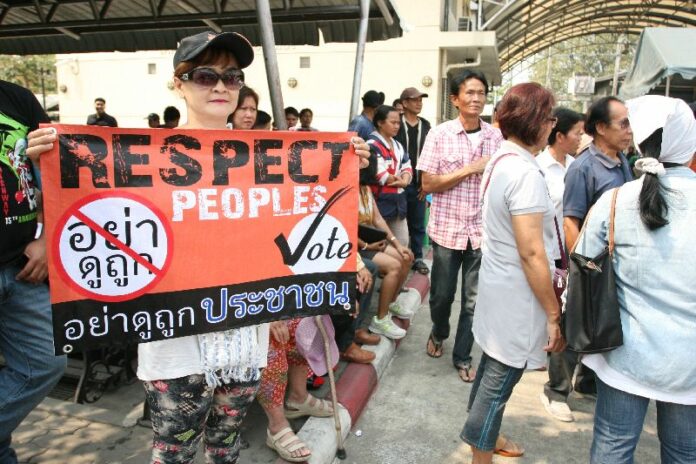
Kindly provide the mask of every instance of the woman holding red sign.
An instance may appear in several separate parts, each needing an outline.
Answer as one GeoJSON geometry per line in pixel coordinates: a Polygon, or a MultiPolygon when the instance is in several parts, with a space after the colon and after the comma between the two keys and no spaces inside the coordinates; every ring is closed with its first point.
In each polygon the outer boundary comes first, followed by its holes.
{"type": "MultiPolygon", "coordinates": [[[[151,463],[193,463],[200,440],[204,438],[206,462],[231,464],[238,461],[240,447],[239,428],[258,390],[262,370],[267,364],[269,332],[268,324],[139,344],[138,354],[138,376],[145,384],[147,401],[151,411],[154,436],[151,463]]],[[[243,69],[253,62],[253,50],[248,40],[240,34],[230,32],[222,33],[205,32],[182,39],[174,57],[174,89],[186,102],[188,121],[179,129],[226,129],[227,118],[235,110],[244,81],[243,69]]],[[[27,153],[35,162],[42,153],[51,150],[56,139],[55,129],[45,128],[30,133],[27,153]]],[[[366,159],[369,155],[368,147],[362,140],[352,139],[357,154],[366,159]]]]}
{"type": "MultiPolygon", "coordinates": [[[[151,462],[160,464],[193,463],[200,441],[204,438],[206,462],[231,464],[238,461],[240,447],[239,428],[258,389],[262,369],[266,366],[269,335],[268,324],[139,344],[138,350],[138,376],[144,383],[147,401],[150,408],[154,435],[151,462]]],[[[227,118],[236,109],[240,90],[244,85],[243,69],[251,64],[254,55],[250,42],[240,34],[203,32],[183,39],[174,55],[174,89],[186,102],[188,121],[179,129],[226,129],[227,118]]],[[[29,133],[27,154],[34,160],[51,149],[56,140],[55,129],[45,128],[29,133]]]]}
{"type": "MultiPolygon", "coordinates": [[[[240,447],[239,428],[257,392],[261,371],[266,365],[268,345],[268,324],[260,325],[143,344],[139,344],[139,359],[138,376],[145,384],[147,400],[151,410],[154,435],[152,462],[163,463],[193,462],[200,441],[203,436],[207,463],[235,463],[238,459],[240,447]]],[[[230,32],[218,34],[205,32],[182,39],[174,57],[174,89],[186,101],[188,121],[179,128],[190,129],[225,129],[228,116],[235,110],[244,79],[243,69],[253,61],[253,50],[247,39],[239,34],[230,32]]]]}

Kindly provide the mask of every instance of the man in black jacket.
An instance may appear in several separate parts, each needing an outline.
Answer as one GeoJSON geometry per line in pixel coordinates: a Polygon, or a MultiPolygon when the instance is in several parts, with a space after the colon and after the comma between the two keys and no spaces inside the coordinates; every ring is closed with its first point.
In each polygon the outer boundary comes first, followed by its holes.
{"type": "Polygon", "coordinates": [[[415,88],[410,87],[403,90],[400,98],[405,112],[401,115],[401,125],[396,138],[404,147],[409,155],[411,164],[414,168],[414,173],[411,184],[406,188],[407,202],[407,220],[410,238],[410,247],[415,257],[413,269],[423,274],[427,274],[429,270],[427,266],[423,261],[423,252],[422,248],[425,235],[425,213],[426,207],[425,194],[422,192],[420,174],[415,167],[426,137],[431,127],[430,123],[419,115],[422,110],[423,98],[428,98],[427,94],[419,91],[415,88]]]}

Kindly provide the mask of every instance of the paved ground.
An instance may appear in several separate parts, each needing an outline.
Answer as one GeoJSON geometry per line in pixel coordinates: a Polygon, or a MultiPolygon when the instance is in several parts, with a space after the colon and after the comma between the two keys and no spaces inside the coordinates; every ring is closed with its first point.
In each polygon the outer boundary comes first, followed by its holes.
{"type": "MultiPolygon", "coordinates": [[[[106,402],[122,401],[123,407],[107,410],[90,406],[76,405],[48,398],[26,418],[13,436],[13,445],[22,463],[59,464],[141,464],[149,462],[152,435],[150,429],[133,423],[142,410],[142,387],[138,384],[120,390],[107,397],[106,402]],[[132,409],[128,407],[130,402],[137,403],[132,409]]],[[[257,464],[276,463],[277,455],[265,446],[265,415],[257,403],[250,410],[242,434],[250,444],[250,448],[242,451],[241,463],[257,464]]],[[[303,422],[299,420],[291,423],[297,431],[303,422]]],[[[205,462],[199,452],[197,464],[205,462]]]]}
{"type": "MultiPolygon", "coordinates": [[[[468,448],[457,437],[466,418],[465,406],[471,386],[460,381],[451,365],[451,341],[446,342],[444,356],[437,360],[427,357],[424,350],[429,328],[429,308],[425,304],[416,316],[407,335],[380,381],[377,391],[346,442],[347,464],[458,464],[471,462],[468,448]]],[[[77,405],[47,398],[23,423],[14,436],[14,444],[22,463],[55,464],[103,463],[108,464],[149,463],[150,429],[134,424],[142,411],[143,390],[141,384],[137,383],[108,394],[93,406],[77,405]]],[[[546,379],[546,372],[530,372],[525,374],[513,395],[503,422],[503,432],[526,447],[526,456],[520,459],[496,458],[496,463],[527,463],[562,464],[587,463],[591,437],[593,401],[573,398],[572,406],[576,411],[576,423],[567,424],[556,421],[548,416],[539,402],[539,394],[546,379]]],[[[250,411],[243,433],[252,446],[242,452],[241,464],[276,463],[278,456],[264,445],[265,417],[259,406],[255,405],[250,411]]],[[[656,434],[655,411],[651,407],[636,458],[637,463],[659,463],[659,451],[656,434]]],[[[295,429],[299,429],[303,422],[293,422],[295,429]]],[[[475,357],[480,356],[480,351],[476,348],[475,357]]],[[[456,326],[455,313],[451,323],[456,326]]],[[[199,455],[198,463],[204,462],[199,455]]]]}
{"type": "MultiPolygon", "coordinates": [[[[444,356],[438,359],[429,358],[425,353],[425,346],[430,327],[429,307],[423,306],[413,321],[408,335],[403,341],[360,420],[355,424],[346,444],[348,456],[345,464],[462,464],[472,462],[468,447],[458,438],[467,416],[466,406],[471,386],[460,381],[451,363],[452,340],[445,342],[444,356]]],[[[527,372],[516,388],[506,410],[502,428],[502,432],[527,448],[525,457],[517,459],[496,457],[495,463],[578,464],[589,462],[594,404],[592,400],[572,398],[571,407],[575,410],[576,423],[559,422],[548,416],[540,402],[539,395],[548,377],[547,372],[527,372]]],[[[636,463],[660,463],[654,409],[651,405],[636,456],[636,463]]],[[[476,365],[481,352],[475,344],[476,365]]],[[[451,324],[456,327],[456,313],[452,315],[451,324]]]]}

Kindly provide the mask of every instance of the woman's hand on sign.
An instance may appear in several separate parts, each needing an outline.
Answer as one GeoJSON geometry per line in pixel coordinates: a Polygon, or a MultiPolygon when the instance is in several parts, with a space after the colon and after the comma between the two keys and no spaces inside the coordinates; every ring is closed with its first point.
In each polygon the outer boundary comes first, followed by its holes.
{"type": "Polygon", "coordinates": [[[54,143],[57,139],[56,131],[55,128],[49,127],[47,128],[41,128],[31,132],[27,135],[28,145],[26,152],[27,155],[36,166],[38,167],[40,155],[52,149],[54,143]]]}
{"type": "Polygon", "coordinates": [[[351,142],[353,145],[356,155],[362,159],[369,159],[370,155],[369,145],[360,137],[351,137],[351,142]]]}
{"type": "Polygon", "coordinates": [[[287,343],[290,340],[289,331],[285,321],[275,321],[270,323],[270,332],[272,336],[278,343],[283,344],[287,343]]]}
{"type": "Polygon", "coordinates": [[[48,277],[47,264],[46,248],[45,233],[40,238],[32,241],[25,248],[24,254],[28,261],[21,271],[16,276],[16,280],[24,281],[35,284],[43,282],[48,277]]]}

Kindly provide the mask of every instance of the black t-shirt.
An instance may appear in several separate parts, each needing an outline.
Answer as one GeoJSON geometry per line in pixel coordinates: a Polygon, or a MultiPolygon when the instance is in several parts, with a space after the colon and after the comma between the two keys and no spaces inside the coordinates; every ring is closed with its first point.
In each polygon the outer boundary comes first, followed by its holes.
{"type": "Polygon", "coordinates": [[[419,123],[412,127],[408,122],[404,122],[406,127],[408,138],[407,138],[409,146],[406,148],[409,154],[412,167],[415,171],[415,166],[417,165],[418,151],[419,135],[419,123]]]}
{"type": "Polygon", "coordinates": [[[14,260],[22,254],[27,244],[34,239],[36,230],[37,200],[31,163],[26,156],[26,135],[37,128],[40,122],[51,122],[33,94],[29,90],[14,84],[0,80],[0,265],[14,260]]]}

